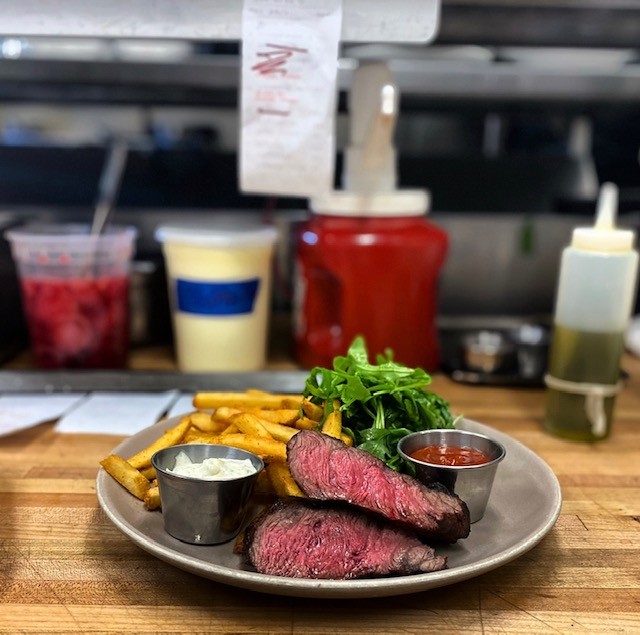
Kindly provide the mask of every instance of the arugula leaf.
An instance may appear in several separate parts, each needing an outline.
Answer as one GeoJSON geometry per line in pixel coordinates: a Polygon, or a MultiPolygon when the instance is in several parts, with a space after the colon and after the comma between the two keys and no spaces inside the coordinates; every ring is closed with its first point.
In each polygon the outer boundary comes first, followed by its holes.
{"type": "Polygon", "coordinates": [[[436,428],[454,428],[456,422],[452,416],[448,402],[426,388],[431,384],[431,377],[421,368],[414,369],[393,361],[393,352],[388,348],[383,355],[378,355],[375,364],[369,362],[364,338],[356,337],[344,356],[336,356],[333,361],[333,369],[318,367],[312,369],[305,383],[304,395],[317,404],[332,403],[334,399],[340,401],[345,431],[353,437],[356,446],[368,451],[382,460],[391,468],[402,471],[405,466],[397,452],[397,442],[404,436],[414,431],[436,428]]]}
{"type": "Polygon", "coordinates": [[[361,431],[361,442],[357,447],[366,450],[381,460],[385,462],[388,466],[400,471],[402,461],[396,450],[397,444],[401,438],[408,434],[412,431],[405,428],[383,429],[370,428],[361,431]]]}

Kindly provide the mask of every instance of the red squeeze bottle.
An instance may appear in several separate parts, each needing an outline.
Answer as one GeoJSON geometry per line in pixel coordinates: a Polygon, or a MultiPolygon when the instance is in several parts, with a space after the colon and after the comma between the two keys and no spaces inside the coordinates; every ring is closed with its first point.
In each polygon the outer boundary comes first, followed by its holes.
{"type": "Polygon", "coordinates": [[[401,214],[388,216],[370,215],[347,216],[333,215],[325,210],[316,214],[300,229],[297,239],[297,305],[295,309],[295,339],[297,360],[306,367],[322,366],[331,368],[334,355],[344,355],[354,336],[364,335],[369,351],[374,355],[391,347],[396,361],[432,372],[439,367],[439,351],[436,324],[438,279],[448,249],[448,238],[444,231],[424,218],[424,212],[413,215],[404,210],[401,214]]]}
{"type": "Polygon", "coordinates": [[[306,367],[321,366],[331,368],[335,355],[344,355],[355,336],[362,335],[372,356],[392,348],[395,361],[432,372],[439,366],[439,351],[436,324],[438,278],[447,253],[448,239],[444,231],[425,218],[430,198],[425,190],[396,190],[396,157],[392,139],[398,108],[398,92],[384,63],[363,63],[356,69],[349,97],[350,123],[350,146],[345,152],[344,190],[329,192],[311,199],[312,218],[297,232],[294,307],[294,338],[297,361],[306,367]]]}

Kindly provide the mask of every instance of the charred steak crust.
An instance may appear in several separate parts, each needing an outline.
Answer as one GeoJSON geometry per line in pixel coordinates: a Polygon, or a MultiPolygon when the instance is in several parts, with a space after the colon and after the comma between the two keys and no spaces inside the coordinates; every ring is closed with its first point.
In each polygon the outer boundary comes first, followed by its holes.
{"type": "Polygon", "coordinates": [[[351,506],[294,498],[279,500],[256,517],[245,530],[244,545],[246,558],[260,573],[287,577],[321,579],[350,579],[389,575],[402,575],[436,571],[446,568],[446,557],[435,555],[433,549],[420,541],[415,534],[396,524],[388,522],[351,506]]]}
{"type": "Polygon", "coordinates": [[[292,437],[287,446],[287,460],[292,476],[305,494],[311,498],[322,500],[340,500],[379,514],[389,520],[406,525],[427,539],[448,543],[467,537],[470,531],[470,520],[468,506],[457,496],[448,492],[428,488],[413,478],[390,469],[381,461],[366,451],[347,446],[342,442],[327,435],[312,430],[302,430],[292,437]]]}

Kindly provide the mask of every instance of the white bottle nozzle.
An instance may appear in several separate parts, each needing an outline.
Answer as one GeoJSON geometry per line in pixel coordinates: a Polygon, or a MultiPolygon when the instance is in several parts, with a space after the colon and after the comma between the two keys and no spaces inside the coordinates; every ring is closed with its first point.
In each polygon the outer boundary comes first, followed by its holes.
{"type": "Polygon", "coordinates": [[[604,183],[601,187],[597,204],[596,217],[594,227],[582,228],[577,228],[573,230],[572,246],[582,250],[607,253],[613,253],[626,252],[632,249],[635,236],[633,231],[616,228],[616,222],[618,207],[618,187],[612,183],[604,183]]]}
{"type": "Polygon", "coordinates": [[[387,65],[383,63],[362,64],[356,71],[349,97],[350,123],[350,146],[346,151],[343,181],[346,190],[369,193],[392,191],[396,186],[396,156],[393,140],[398,111],[398,93],[387,65]]]}
{"type": "Polygon", "coordinates": [[[599,195],[597,206],[595,227],[598,229],[607,230],[615,229],[618,206],[618,189],[615,184],[609,182],[602,184],[599,195]]]}
{"type": "MultiPolygon", "coordinates": [[[[369,134],[362,146],[363,150],[362,154],[363,166],[367,171],[376,170],[386,170],[384,174],[377,173],[373,176],[380,178],[392,178],[395,186],[395,158],[392,144],[397,112],[397,91],[393,85],[388,84],[382,87],[380,98],[380,110],[378,115],[371,123],[369,134]],[[393,166],[389,166],[390,159],[394,161],[393,166]]],[[[378,185],[383,186],[383,182],[378,185]]]]}

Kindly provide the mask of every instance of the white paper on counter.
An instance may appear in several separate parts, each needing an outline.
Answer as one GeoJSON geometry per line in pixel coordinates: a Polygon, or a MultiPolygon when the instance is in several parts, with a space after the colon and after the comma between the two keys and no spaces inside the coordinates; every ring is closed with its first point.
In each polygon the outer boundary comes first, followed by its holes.
{"type": "Polygon", "coordinates": [[[56,431],[66,433],[91,433],[121,435],[131,435],[157,422],[169,409],[178,396],[178,391],[169,391],[161,393],[95,392],[90,395],[75,408],[60,419],[56,425],[56,431]]]}
{"type": "Polygon", "coordinates": [[[342,22],[342,0],[297,0],[293,2],[278,0],[244,0],[242,30],[241,125],[240,134],[240,187],[247,192],[310,196],[330,190],[333,184],[335,136],[334,129],[339,42],[342,22]]]}
{"type": "Polygon", "coordinates": [[[4,436],[45,422],[57,419],[83,399],[85,393],[66,393],[64,394],[16,394],[0,396],[0,436],[4,436]]]}
{"type": "Polygon", "coordinates": [[[181,394],[173,404],[167,413],[166,417],[169,418],[188,414],[196,410],[193,405],[193,394],[181,394]]]}

